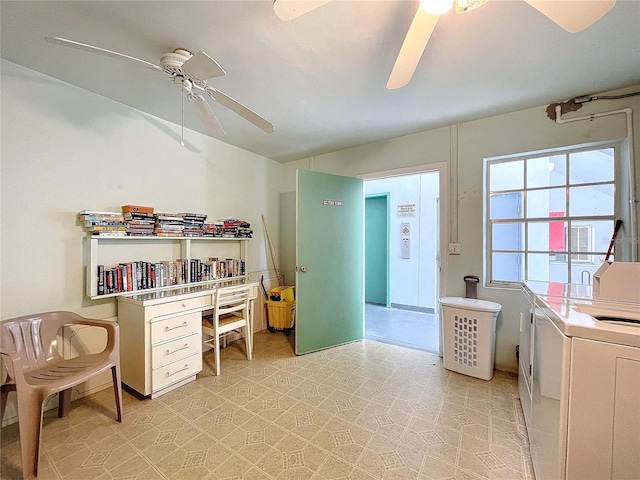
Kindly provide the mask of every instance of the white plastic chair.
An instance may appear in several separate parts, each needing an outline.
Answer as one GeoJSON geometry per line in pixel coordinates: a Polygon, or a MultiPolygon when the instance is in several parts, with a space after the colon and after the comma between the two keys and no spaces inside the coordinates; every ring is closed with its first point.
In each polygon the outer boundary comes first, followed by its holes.
{"type": "Polygon", "coordinates": [[[249,307],[251,286],[247,285],[237,285],[239,286],[220,287],[216,290],[214,303],[213,316],[211,320],[203,319],[203,333],[208,335],[212,338],[202,342],[209,347],[213,347],[215,356],[216,375],[220,375],[220,339],[233,332],[244,333],[246,354],[248,360],[252,360],[252,328],[249,307]]]}
{"type": "Polygon", "coordinates": [[[1,386],[0,422],[3,416],[9,392],[15,391],[17,395],[18,416],[23,472],[23,478],[29,479],[37,476],[44,403],[50,395],[59,394],[58,417],[64,417],[68,411],[72,388],[103,372],[111,370],[115,397],[117,422],[122,422],[122,393],[120,379],[119,340],[119,326],[116,322],[84,318],[72,312],[54,311],[0,321],[0,352],[11,380],[1,386]],[[83,354],[71,359],[63,359],[57,351],[57,333],[63,325],[87,325],[104,328],[107,333],[107,345],[101,353],[83,354]]]}

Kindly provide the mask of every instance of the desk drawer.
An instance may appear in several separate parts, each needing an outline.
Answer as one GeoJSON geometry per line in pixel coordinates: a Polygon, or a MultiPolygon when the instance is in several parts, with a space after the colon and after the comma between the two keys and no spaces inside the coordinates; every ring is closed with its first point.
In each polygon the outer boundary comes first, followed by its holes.
{"type": "Polygon", "coordinates": [[[151,344],[155,345],[166,341],[200,332],[202,327],[201,320],[201,312],[195,312],[189,314],[173,317],[158,321],[151,321],[151,344]]]}
{"type": "Polygon", "coordinates": [[[152,391],[155,392],[200,372],[202,368],[202,356],[199,351],[197,354],[161,367],[153,370],[152,375],[152,391]]]}
{"type": "Polygon", "coordinates": [[[195,309],[205,309],[212,306],[212,293],[198,297],[175,301],[149,307],[148,309],[150,312],[152,318],[155,317],[177,314],[195,309]]]}
{"type": "Polygon", "coordinates": [[[157,368],[197,353],[201,353],[201,335],[193,334],[192,335],[156,345],[152,347],[152,367],[157,368]]]}

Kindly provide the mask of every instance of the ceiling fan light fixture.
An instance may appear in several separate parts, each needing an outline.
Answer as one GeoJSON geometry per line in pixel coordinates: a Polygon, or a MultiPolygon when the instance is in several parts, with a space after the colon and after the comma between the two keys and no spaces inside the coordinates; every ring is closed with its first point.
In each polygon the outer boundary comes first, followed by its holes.
{"type": "Polygon", "coordinates": [[[430,14],[435,15],[441,15],[447,12],[452,8],[453,4],[453,0],[420,0],[420,4],[421,8],[430,14]]]}
{"type": "Polygon", "coordinates": [[[485,4],[489,0],[455,0],[456,8],[456,13],[464,13],[472,10],[485,4]]]}

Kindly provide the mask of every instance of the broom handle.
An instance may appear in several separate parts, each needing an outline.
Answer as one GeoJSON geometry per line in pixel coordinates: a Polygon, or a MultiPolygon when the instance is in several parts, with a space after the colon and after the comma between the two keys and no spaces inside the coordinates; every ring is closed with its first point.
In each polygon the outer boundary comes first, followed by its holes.
{"type": "Polygon", "coordinates": [[[616,238],[619,230],[622,224],[622,220],[617,220],[615,225],[614,230],[608,250],[604,261],[608,261],[614,247],[616,238]]]}
{"type": "Polygon", "coordinates": [[[278,281],[278,285],[281,286],[283,285],[283,280],[280,269],[278,261],[277,256],[273,247],[269,233],[269,232],[264,214],[261,214],[262,221],[271,255],[275,270],[278,281]]]}

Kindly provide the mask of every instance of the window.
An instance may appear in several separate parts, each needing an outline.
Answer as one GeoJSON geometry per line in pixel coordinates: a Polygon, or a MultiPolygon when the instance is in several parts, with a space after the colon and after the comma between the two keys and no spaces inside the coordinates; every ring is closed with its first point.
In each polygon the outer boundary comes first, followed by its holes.
{"type": "Polygon", "coordinates": [[[568,283],[590,283],[594,272],[599,268],[607,253],[616,217],[616,205],[621,204],[616,198],[616,146],[601,148],[564,150],[542,155],[512,157],[486,160],[486,200],[487,276],[489,283],[497,284],[532,280],[568,283]]]}
{"type": "Polygon", "coordinates": [[[574,246],[573,251],[578,252],[571,255],[572,261],[581,262],[593,263],[593,256],[585,252],[593,251],[594,247],[593,237],[594,229],[592,225],[573,225],[571,231],[571,244],[574,246]]]}

